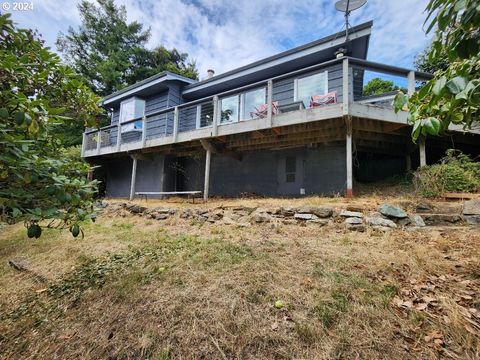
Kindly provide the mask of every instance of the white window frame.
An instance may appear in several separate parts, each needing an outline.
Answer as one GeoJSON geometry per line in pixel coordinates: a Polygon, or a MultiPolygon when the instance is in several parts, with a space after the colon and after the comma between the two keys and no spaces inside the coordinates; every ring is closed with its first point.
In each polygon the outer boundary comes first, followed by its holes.
{"type": "MultiPolygon", "coordinates": [[[[296,78],[294,80],[294,102],[299,101],[298,96],[298,81],[301,79],[316,75],[323,74],[325,75],[325,88],[324,90],[326,95],[329,91],[328,82],[328,70],[323,71],[325,72],[319,72],[312,74],[310,74],[296,78]]],[[[305,105],[304,103],[305,107],[307,107],[306,103],[305,105]]]]}
{"type": "MultiPolygon", "coordinates": [[[[124,121],[129,121],[132,119],[122,121],[122,111],[124,106],[129,103],[138,101],[138,102],[142,103],[143,111],[141,117],[145,117],[145,100],[142,99],[138,97],[132,97],[122,101],[120,104],[119,117],[118,122],[119,120],[120,125],[122,125],[124,121]]],[[[133,129],[124,129],[123,125],[122,127],[122,133],[135,132],[141,132],[144,130],[141,128],[135,128],[136,122],[133,123],[133,129]]],[[[130,125],[131,124],[127,124],[126,126],[130,125]]]]}

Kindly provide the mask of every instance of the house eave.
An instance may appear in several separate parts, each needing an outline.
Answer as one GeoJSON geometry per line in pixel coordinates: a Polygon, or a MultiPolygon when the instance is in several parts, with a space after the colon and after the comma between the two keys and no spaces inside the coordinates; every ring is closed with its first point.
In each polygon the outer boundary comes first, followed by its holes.
{"type": "Polygon", "coordinates": [[[117,102],[123,99],[133,96],[139,92],[146,89],[163,83],[169,81],[179,81],[188,84],[192,84],[196,82],[196,80],[191,79],[166,71],[160,73],[125,88],[103,98],[101,105],[104,106],[112,104],[117,102]]]}
{"type": "MultiPolygon", "coordinates": [[[[191,97],[200,92],[209,88],[213,88],[221,84],[229,82],[243,77],[252,76],[253,74],[265,71],[271,68],[280,67],[284,64],[304,58],[313,54],[319,53],[340,47],[346,44],[346,40],[345,31],[343,31],[292,49],[227,72],[215,76],[193,84],[187,85],[181,94],[187,97],[191,97]]],[[[349,35],[349,44],[359,38],[365,37],[367,42],[364,50],[359,58],[366,58],[367,54],[369,37],[371,34],[371,28],[374,22],[370,21],[351,28],[349,35]]],[[[333,59],[333,50],[331,57],[333,59]]]]}

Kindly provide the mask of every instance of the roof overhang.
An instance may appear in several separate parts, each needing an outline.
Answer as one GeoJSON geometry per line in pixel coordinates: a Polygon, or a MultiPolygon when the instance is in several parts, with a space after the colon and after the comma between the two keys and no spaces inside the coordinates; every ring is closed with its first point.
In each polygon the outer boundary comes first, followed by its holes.
{"type": "Polygon", "coordinates": [[[267,79],[272,77],[331,60],[335,58],[335,52],[340,48],[346,48],[348,56],[364,59],[367,57],[368,47],[373,22],[371,21],[353,27],[349,32],[349,37],[347,43],[345,31],[340,32],[278,54],[258,61],[253,63],[193,84],[187,85],[182,92],[184,99],[191,100],[208,96],[225,91],[232,88],[239,87],[267,79]]]}
{"type": "Polygon", "coordinates": [[[179,82],[185,84],[192,84],[196,82],[196,80],[191,79],[166,71],[160,73],[141,81],[105,97],[100,104],[103,106],[114,106],[123,100],[130,97],[135,96],[145,97],[168,89],[168,85],[175,82],[179,82]]]}

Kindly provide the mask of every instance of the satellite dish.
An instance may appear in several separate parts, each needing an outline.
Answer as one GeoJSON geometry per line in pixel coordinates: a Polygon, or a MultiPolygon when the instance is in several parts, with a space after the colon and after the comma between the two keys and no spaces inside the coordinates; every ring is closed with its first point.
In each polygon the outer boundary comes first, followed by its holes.
{"type": "Polygon", "coordinates": [[[367,0],[340,0],[335,3],[335,6],[336,10],[343,12],[348,12],[353,11],[361,7],[366,4],[367,0]]]}
{"type": "Polygon", "coordinates": [[[346,42],[348,41],[349,29],[350,25],[349,22],[349,18],[350,12],[360,8],[361,7],[366,4],[367,0],[340,0],[335,3],[335,6],[336,10],[340,11],[345,13],[345,18],[346,38],[346,42]]]}

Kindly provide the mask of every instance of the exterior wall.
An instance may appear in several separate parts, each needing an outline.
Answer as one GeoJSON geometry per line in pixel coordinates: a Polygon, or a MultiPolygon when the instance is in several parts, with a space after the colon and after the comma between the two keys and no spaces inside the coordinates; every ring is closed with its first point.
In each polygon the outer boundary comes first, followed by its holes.
{"type": "MultiPolygon", "coordinates": [[[[305,189],[305,195],[322,194],[328,195],[345,192],[346,182],[346,151],[344,142],[338,142],[313,148],[304,147],[279,151],[265,151],[245,153],[241,161],[219,154],[212,154],[210,177],[210,195],[223,196],[238,196],[244,193],[252,193],[269,196],[301,196],[300,189],[305,189]],[[296,156],[296,178],[294,183],[285,183],[285,161],[288,156],[296,156]]],[[[178,182],[176,190],[181,191],[203,190],[205,157],[197,158],[182,158],[178,161],[181,165],[183,174],[178,182]]],[[[172,186],[164,191],[174,191],[172,186]]]]}
{"type": "Polygon", "coordinates": [[[132,164],[132,159],[129,157],[122,157],[124,158],[114,159],[109,160],[102,166],[105,170],[106,192],[106,197],[128,197],[130,192],[130,187],[132,164]]]}
{"type": "MultiPolygon", "coordinates": [[[[171,84],[169,90],[167,90],[144,98],[145,102],[145,116],[151,114],[154,112],[165,109],[169,107],[175,106],[181,103],[180,88],[178,84],[171,84]]],[[[147,139],[173,134],[173,114],[163,114],[161,115],[152,117],[147,119],[147,139]]],[[[122,134],[122,142],[131,142],[141,140],[141,131],[133,131],[122,134]]],[[[114,108],[111,124],[117,124],[119,120],[120,106],[114,108]]],[[[118,130],[117,128],[112,128],[110,135],[110,143],[115,144],[117,140],[118,130]]]]}
{"type": "MultiPolygon", "coordinates": [[[[106,174],[106,197],[129,197],[131,181],[132,161],[131,157],[124,157],[122,158],[109,160],[104,166],[106,174]]],[[[165,156],[161,155],[156,155],[150,160],[138,160],[137,165],[136,183],[135,192],[144,191],[163,191],[163,185],[165,180],[164,175],[165,156]]]]}
{"type": "MultiPolygon", "coordinates": [[[[273,83],[272,93],[273,101],[277,101],[281,105],[290,103],[294,101],[294,80],[299,76],[307,76],[322,72],[328,71],[328,86],[329,92],[337,91],[337,101],[341,102],[343,97],[342,90],[342,64],[337,64],[300,75],[293,76],[288,78],[275,81],[273,83]]],[[[181,110],[179,114],[179,132],[191,131],[196,129],[197,113],[197,105],[181,110]]],[[[350,92],[353,93],[353,84],[350,76],[350,92]]]]}
{"type": "MultiPolygon", "coordinates": [[[[331,66],[323,68],[307,73],[301,75],[302,77],[308,75],[314,75],[312,74],[328,71],[328,88],[329,92],[337,91],[337,101],[342,103],[343,95],[342,64],[336,64],[331,66]]],[[[294,101],[294,81],[299,75],[280,80],[274,82],[272,91],[273,101],[278,101],[280,105],[287,104],[294,101]]],[[[352,76],[349,77],[350,85],[350,91],[352,94],[353,88],[353,83],[351,82],[352,76]]]]}

